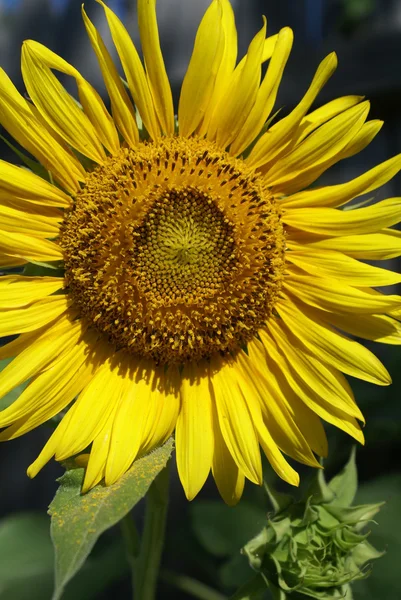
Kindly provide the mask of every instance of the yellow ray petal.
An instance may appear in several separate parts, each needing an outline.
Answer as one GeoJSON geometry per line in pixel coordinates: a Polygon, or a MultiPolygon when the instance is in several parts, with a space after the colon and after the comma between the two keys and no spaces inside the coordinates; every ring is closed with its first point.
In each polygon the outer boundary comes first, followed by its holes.
{"type": "MultiPolygon", "coordinates": [[[[284,328],[276,321],[271,318],[267,324],[268,331],[285,357],[292,365],[306,385],[319,397],[322,405],[328,408],[334,406],[342,412],[360,420],[364,422],[363,416],[355,401],[352,391],[345,377],[336,369],[324,363],[313,353],[307,351],[293,335],[289,338],[284,328]]],[[[260,333],[262,342],[267,350],[268,334],[262,329],[260,333]]]]}
{"type": "MultiPolygon", "coordinates": [[[[358,259],[375,260],[387,260],[401,255],[401,231],[390,229],[383,229],[377,233],[361,235],[342,236],[331,238],[321,238],[315,235],[292,231],[290,236],[300,242],[302,246],[314,251],[320,249],[324,249],[338,251],[358,259]]],[[[292,247],[291,238],[288,242],[288,247],[292,247]]]]}
{"type": "Polygon", "coordinates": [[[213,436],[212,410],[211,406],[212,402],[207,369],[203,366],[196,370],[191,364],[185,367],[182,374],[181,393],[181,409],[177,419],[176,432],[176,446],[177,468],[186,496],[190,501],[194,498],[203,486],[211,469],[214,443],[213,436]]]}
{"type": "Polygon", "coordinates": [[[346,183],[342,184],[301,191],[285,198],[282,201],[286,208],[296,208],[322,206],[330,207],[334,207],[342,205],[359,196],[377,189],[386,183],[396,175],[401,169],[401,154],[399,154],[368,171],[362,175],[346,183]]]}
{"type": "Polygon", "coordinates": [[[282,183],[275,185],[274,192],[283,194],[289,196],[307,188],[313,183],[326,171],[333,165],[360,152],[370,143],[380,130],[383,124],[381,121],[370,121],[363,124],[350,143],[331,158],[305,169],[305,170],[290,180],[283,181],[282,183]]]}
{"type": "Polygon", "coordinates": [[[73,405],[68,411],[69,421],[63,426],[64,420],[60,423],[59,427],[62,434],[58,442],[55,454],[57,460],[63,460],[84,450],[101,431],[109,419],[115,405],[119,402],[125,384],[124,371],[118,367],[118,359],[107,359],[96,371],[73,405]]]}
{"type": "Polygon", "coordinates": [[[12,267],[21,266],[25,264],[26,264],[27,260],[17,257],[10,256],[6,254],[2,253],[0,255],[0,268],[3,269],[14,268],[12,267]]]}
{"type": "Polygon", "coordinates": [[[50,363],[57,362],[62,353],[75,345],[82,335],[85,330],[81,321],[72,321],[71,317],[68,313],[61,316],[55,324],[38,333],[37,339],[23,347],[17,357],[2,370],[0,374],[0,397],[2,397],[14,388],[38,373],[50,363]]]}
{"type": "Polygon", "coordinates": [[[314,250],[300,246],[287,254],[287,260],[310,274],[325,277],[331,277],[340,282],[344,282],[350,286],[361,287],[376,287],[394,285],[401,282],[401,274],[360,262],[355,259],[340,252],[329,250],[314,250]]]}
{"type": "Polygon", "coordinates": [[[48,217],[37,214],[31,214],[22,210],[18,210],[0,203],[0,219],[2,230],[12,233],[20,233],[39,238],[53,238],[57,236],[59,232],[60,223],[63,217],[62,213],[54,217],[48,217]]]}
{"type": "Polygon", "coordinates": [[[89,119],[53,74],[50,67],[60,69],[64,72],[68,71],[69,65],[50,51],[36,42],[29,40],[23,43],[21,64],[24,82],[28,92],[43,119],[70,145],[86,156],[99,163],[104,162],[105,154],[99,136],[89,119]]]}
{"type": "Polygon", "coordinates": [[[278,35],[273,54],[263,81],[257,93],[255,102],[245,122],[232,144],[229,152],[234,155],[238,155],[245,150],[259,133],[262,127],[268,118],[274,106],[284,69],[291,51],[293,40],[293,33],[291,29],[287,27],[281,30],[278,35]]]}
{"type": "Polygon", "coordinates": [[[100,432],[93,441],[82,488],[82,493],[85,493],[100,482],[104,477],[105,466],[109,452],[112,427],[116,410],[114,410],[110,416],[108,421],[100,432]]]}
{"type": "Polygon", "coordinates": [[[94,51],[97,57],[103,77],[110,99],[113,117],[117,127],[125,139],[131,147],[135,147],[139,140],[139,135],[135,117],[135,111],[111,57],[98,31],[87,16],[82,5],[82,14],[87,33],[94,51]]]}
{"type": "Polygon", "coordinates": [[[324,236],[339,236],[357,234],[366,234],[378,232],[382,228],[389,227],[397,223],[401,220],[401,198],[391,198],[377,203],[371,206],[348,210],[340,210],[332,208],[308,208],[290,209],[286,210],[283,216],[283,220],[286,224],[299,229],[324,236]]]}
{"type": "Polygon", "coordinates": [[[189,65],[182,84],[179,102],[178,115],[180,134],[185,137],[190,136],[200,124],[205,115],[211,99],[216,79],[224,53],[224,29],[222,23],[222,4],[220,0],[213,0],[204,15],[197,31],[193,50],[189,65]]]}
{"type": "MultiPolygon", "coordinates": [[[[225,93],[235,67],[237,55],[237,33],[234,14],[231,4],[228,0],[221,0],[221,4],[222,14],[221,19],[223,34],[220,42],[222,47],[218,49],[221,53],[221,60],[219,53],[216,57],[214,66],[218,66],[215,78],[213,90],[210,95],[209,100],[205,98],[205,114],[202,122],[197,130],[197,134],[201,137],[209,133],[211,120],[218,121],[220,114],[220,103],[222,98],[225,93]]],[[[216,122],[213,129],[216,130],[216,122]]]]}
{"type": "Polygon", "coordinates": [[[271,419],[268,423],[263,421],[260,400],[260,395],[247,376],[242,375],[241,370],[236,363],[236,373],[238,376],[238,383],[242,396],[248,407],[253,422],[258,434],[260,443],[270,463],[277,474],[289,484],[299,486],[299,474],[290,466],[281,453],[270,429],[275,428],[277,424],[272,422],[271,419]]]}
{"type": "Polygon", "coordinates": [[[61,355],[60,360],[36,376],[13,404],[0,413],[1,428],[10,424],[4,435],[0,434],[0,441],[18,437],[40,425],[60,412],[73,400],[90,381],[99,359],[96,355],[97,348],[95,344],[96,334],[91,333],[86,339],[81,340],[78,344],[61,355]],[[88,343],[94,345],[89,352],[88,343]]]}
{"type": "Polygon", "coordinates": [[[302,133],[297,137],[299,143],[309,135],[313,131],[334,117],[365,100],[363,96],[350,95],[334,99],[308,114],[301,120],[299,128],[302,133]]]}
{"type": "Polygon", "coordinates": [[[23,234],[23,233],[0,231],[0,251],[7,253],[11,256],[21,258],[28,261],[38,262],[45,262],[63,260],[63,255],[59,246],[52,242],[46,239],[42,239],[23,234]]]}
{"type": "Polygon", "coordinates": [[[245,476],[253,482],[258,484],[262,484],[262,470],[260,453],[256,429],[247,405],[236,380],[235,368],[231,365],[216,359],[211,379],[220,427],[225,442],[234,460],[245,476]]]}
{"type": "Polygon", "coordinates": [[[237,362],[240,366],[241,382],[245,398],[255,395],[255,401],[259,402],[261,406],[265,425],[275,443],[281,451],[298,461],[311,466],[320,467],[304,437],[291,415],[286,403],[282,403],[278,398],[275,389],[269,382],[270,377],[274,378],[274,374],[269,372],[266,360],[263,351],[263,347],[257,351],[257,346],[254,346],[253,356],[248,358],[245,353],[238,353],[237,362]]]}
{"type": "Polygon", "coordinates": [[[127,370],[121,396],[114,419],[111,434],[109,451],[105,471],[105,478],[106,484],[113,484],[127,470],[138,454],[145,435],[145,430],[149,429],[149,421],[155,414],[154,406],[156,397],[152,394],[153,374],[150,368],[146,368],[146,364],[138,366],[137,370],[127,370]]]}
{"type": "Polygon", "coordinates": [[[66,311],[71,303],[67,296],[60,295],[43,298],[29,306],[14,310],[0,310],[0,336],[5,336],[32,331],[41,327],[54,320],[66,311]]]}
{"type": "Polygon", "coordinates": [[[296,303],[285,301],[281,301],[276,304],[276,308],[290,332],[300,340],[303,345],[322,360],[349,375],[380,385],[388,385],[392,382],[390,376],[385,368],[375,355],[359,343],[349,339],[337,332],[318,318],[315,311],[304,305],[301,307],[296,303]]]}
{"type": "Polygon", "coordinates": [[[346,313],[369,314],[381,314],[386,313],[399,307],[401,302],[401,297],[396,295],[373,295],[367,292],[347,285],[343,283],[337,285],[332,279],[299,275],[292,272],[290,279],[284,281],[284,287],[289,290],[292,296],[298,298],[307,304],[326,310],[342,314],[346,313]]]}
{"type": "MultiPolygon", "coordinates": [[[[319,376],[319,362],[310,355],[295,352],[291,345],[284,344],[281,338],[279,351],[271,336],[260,330],[260,334],[267,353],[278,366],[289,384],[297,395],[309,408],[323,419],[349,434],[363,444],[364,438],[360,427],[355,418],[349,414],[349,410],[346,412],[342,409],[348,405],[338,401],[338,397],[327,390],[324,384],[317,386],[314,380],[314,372],[319,376]]],[[[274,337],[276,343],[278,338],[274,337]]]]}
{"type": "Polygon", "coordinates": [[[165,373],[163,368],[157,369],[155,388],[152,391],[152,405],[154,408],[153,413],[148,420],[148,426],[144,434],[141,445],[140,454],[145,454],[151,451],[155,448],[165,443],[174,431],[180,410],[180,375],[177,369],[172,367],[165,373]]]}
{"type": "Polygon", "coordinates": [[[256,338],[248,344],[248,349],[250,358],[258,362],[262,360],[261,353],[263,353],[264,362],[268,373],[264,377],[265,381],[264,384],[270,389],[270,393],[276,400],[279,406],[284,406],[291,416],[291,419],[296,423],[310,448],[317,454],[324,457],[328,455],[328,444],[326,434],[320,419],[316,414],[301,401],[289,384],[283,374],[267,353],[263,345],[256,338]]]}
{"type": "Polygon", "coordinates": [[[63,277],[28,277],[16,275],[8,275],[0,277],[0,309],[10,309],[26,305],[41,299],[52,294],[65,286],[63,277]]]}
{"type": "Polygon", "coordinates": [[[398,320],[386,315],[359,315],[357,320],[353,315],[343,315],[321,311],[319,315],[321,319],[348,333],[364,339],[368,339],[380,343],[384,343],[393,345],[397,345],[401,344],[401,324],[398,320]]]}
{"type": "Polygon", "coordinates": [[[266,181],[273,186],[281,186],[294,178],[305,170],[315,168],[325,162],[337,157],[339,153],[343,150],[359,131],[366,119],[370,108],[369,102],[363,102],[338,115],[309,135],[303,142],[299,144],[280,161],[275,162],[265,174],[266,181]]]}
{"type": "Polygon", "coordinates": [[[226,92],[222,99],[222,103],[224,106],[224,111],[220,113],[215,135],[213,137],[220,148],[225,149],[235,139],[251,111],[256,99],[260,83],[263,46],[266,34],[266,19],[264,18],[263,26],[253,39],[248,49],[246,60],[236,68],[227,87],[226,92]]]}
{"type": "Polygon", "coordinates": [[[61,207],[66,208],[70,206],[71,201],[70,197],[61,190],[25,168],[13,165],[0,159],[0,198],[4,199],[11,196],[21,200],[39,205],[61,207]]]}
{"type": "Polygon", "coordinates": [[[327,81],[334,72],[337,65],[337,58],[335,53],[331,53],[322,62],[319,66],[308,90],[298,105],[290,114],[268,130],[257,142],[246,161],[248,165],[255,168],[277,159],[285,148],[293,132],[298,126],[300,122],[307,112],[318,94],[327,81]]]}
{"type": "Polygon", "coordinates": [[[96,1],[103,7],[108,22],[112,37],[121,61],[128,83],[130,91],[143,122],[152,139],[155,139],[160,136],[160,128],[149,84],[142,64],[137,51],[126,29],[120,20],[101,0],[96,1]]]}
{"type": "Polygon", "coordinates": [[[212,467],[212,473],[219,491],[223,499],[229,506],[233,506],[237,504],[241,497],[243,492],[245,481],[245,477],[234,461],[229,451],[222,435],[218,420],[216,409],[213,403],[213,419],[214,447],[212,467]]]}
{"type": "Polygon", "coordinates": [[[27,472],[28,477],[32,478],[36,476],[39,471],[51,460],[55,454],[61,436],[70,423],[71,418],[70,411],[68,411],[43,448],[36,460],[28,467],[27,472]]]}
{"type": "Polygon", "coordinates": [[[85,171],[79,162],[67,148],[60,145],[50,134],[34,115],[28,102],[21,96],[4,71],[0,68],[0,121],[3,126],[10,134],[15,139],[47,168],[68,192],[77,192],[80,188],[79,181],[85,181],[85,171]]]}
{"type": "Polygon", "coordinates": [[[156,0],[138,0],[138,17],[140,36],[146,70],[147,75],[155,107],[163,132],[168,135],[173,135],[174,131],[174,110],[171,90],[161,50],[160,45],[156,14],[156,0]]]}

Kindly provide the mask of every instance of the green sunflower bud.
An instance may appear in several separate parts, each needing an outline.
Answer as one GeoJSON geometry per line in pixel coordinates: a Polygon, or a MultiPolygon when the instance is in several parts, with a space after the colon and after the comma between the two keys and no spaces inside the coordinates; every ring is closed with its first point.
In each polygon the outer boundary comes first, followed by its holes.
{"type": "Polygon", "coordinates": [[[253,568],[260,573],[276,600],[296,599],[306,597],[318,599],[352,599],[350,584],[369,575],[372,561],[382,556],[367,540],[369,533],[365,529],[384,503],[369,505],[352,506],[357,488],[357,476],[354,451],[350,459],[343,471],[327,483],[321,470],[303,499],[295,502],[291,497],[280,495],[267,490],[274,509],[273,515],[269,515],[265,528],[243,548],[253,568]]]}

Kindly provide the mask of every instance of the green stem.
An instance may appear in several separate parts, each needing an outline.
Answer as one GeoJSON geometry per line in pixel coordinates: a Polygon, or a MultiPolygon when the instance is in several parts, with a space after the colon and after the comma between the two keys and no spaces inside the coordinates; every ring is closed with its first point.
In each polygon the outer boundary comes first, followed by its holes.
{"type": "Polygon", "coordinates": [[[130,567],[132,580],[132,584],[133,596],[134,594],[134,590],[137,579],[137,561],[140,549],[140,540],[135,523],[130,511],[120,522],[120,526],[124,542],[126,553],[126,557],[130,567]]]}
{"type": "Polygon", "coordinates": [[[161,558],[164,542],[168,500],[169,470],[167,465],[159,474],[153,482],[146,496],[147,502],[145,517],[145,521],[139,558],[136,562],[135,572],[136,576],[136,588],[137,593],[136,600],[154,600],[155,596],[161,558]]]}
{"type": "Polygon", "coordinates": [[[161,574],[161,578],[168,583],[198,599],[199,600],[227,600],[227,598],[218,592],[212,589],[208,586],[197,580],[187,576],[175,573],[165,570],[161,574]]]}

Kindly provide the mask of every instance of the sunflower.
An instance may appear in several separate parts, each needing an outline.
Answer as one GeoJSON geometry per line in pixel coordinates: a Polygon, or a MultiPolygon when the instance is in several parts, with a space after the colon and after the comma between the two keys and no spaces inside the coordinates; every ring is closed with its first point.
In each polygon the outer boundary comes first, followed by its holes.
{"type": "Polygon", "coordinates": [[[16,401],[0,413],[1,441],[16,438],[60,414],[62,419],[27,474],[32,477],[54,456],[59,461],[89,451],[83,492],[104,480],[106,486],[118,480],[138,457],[160,445],[175,432],[177,469],[187,498],[195,498],[211,471],[223,499],[231,505],[240,499],[246,478],[259,485],[262,481],[261,447],[279,477],[296,486],[300,477],[284,456],[318,468],[317,456],[327,455],[327,441],[321,418],[363,443],[362,417],[344,373],[380,385],[390,384],[390,375],[375,356],[348,335],[390,344],[401,344],[400,298],[374,289],[401,282],[401,275],[358,260],[386,260],[401,254],[401,233],[389,228],[401,219],[399,197],[347,210],[350,201],[383,185],[401,169],[401,156],[394,157],[349,182],[327,187],[309,187],[332,165],[362,150],[381,129],[381,121],[367,121],[369,103],[358,96],[344,96],[307,113],[337,65],[335,53],[324,58],[300,103],[280,121],[271,116],[294,36],[288,27],[267,38],[265,20],[238,65],[236,28],[229,0],[213,0],[200,23],[188,69],[183,80],[176,121],[171,91],[159,43],[155,0],[138,0],[138,17],[144,64],[121,20],[101,1],[128,85],[123,82],[97,29],[82,8],[83,20],[110,97],[111,115],[93,86],[72,66],[38,42],[26,41],[22,49],[22,73],[29,100],[20,95],[4,71],[0,71],[0,122],[10,135],[42,164],[42,174],[0,161],[1,263],[0,336],[18,336],[0,349],[0,358],[14,357],[0,375],[1,397],[23,382],[30,382],[16,401]],[[70,97],[52,71],[75,78],[80,102],[70,97]]]}

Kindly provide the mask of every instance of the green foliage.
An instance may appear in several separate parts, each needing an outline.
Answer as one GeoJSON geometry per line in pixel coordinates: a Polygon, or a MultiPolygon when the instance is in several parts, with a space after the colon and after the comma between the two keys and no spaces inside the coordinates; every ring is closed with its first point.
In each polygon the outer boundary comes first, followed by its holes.
{"type": "MultiPolygon", "coordinates": [[[[0,522],[0,600],[46,600],[50,598],[54,584],[54,556],[49,529],[49,518],[34,511],[12,515],[0,522]]],[[[126,569],[122,544],[113,542],[89,559],[83,568],[66,590],[63,596],[63,600],[95,600],[99,592],[116,579],[122,576],[126,569]]]]}
{"type": "Polygon", "coordinates": [[[51,534],[55,550],[56,563],[54,600],[60,599],[65,586],[81,567],[91,551],[96,541],[103,532],[117,523],[144,497],[154,479],[165,466],[170,457],[173,447],[171,438],[164,446],[135,462],[132,468],[115,484],[107,487],[101,484],[82,496],[81,492],[84,470],[79,468],[67,471],[60,479],[60,486],[50,506],[51,524],[51,534]]]}
{"type": "Polygon", "coordinates": [[[350,583],[365,578],[369,574],[371,562],[382,555],[367,540],[369,533],[362,532],[380,509],[381,504],[368,504],[351,506],[357,487],[357,476],[354,450],[351,457],[343,471],[327,484],[322,471],[317,472],[314,483],[304,498],[285,507],[268,519],[266,525],[243,549],[253,569],[261,574],[274,599],[281,600],[306,597],[321,600],[351,598],[350,583]]]}

